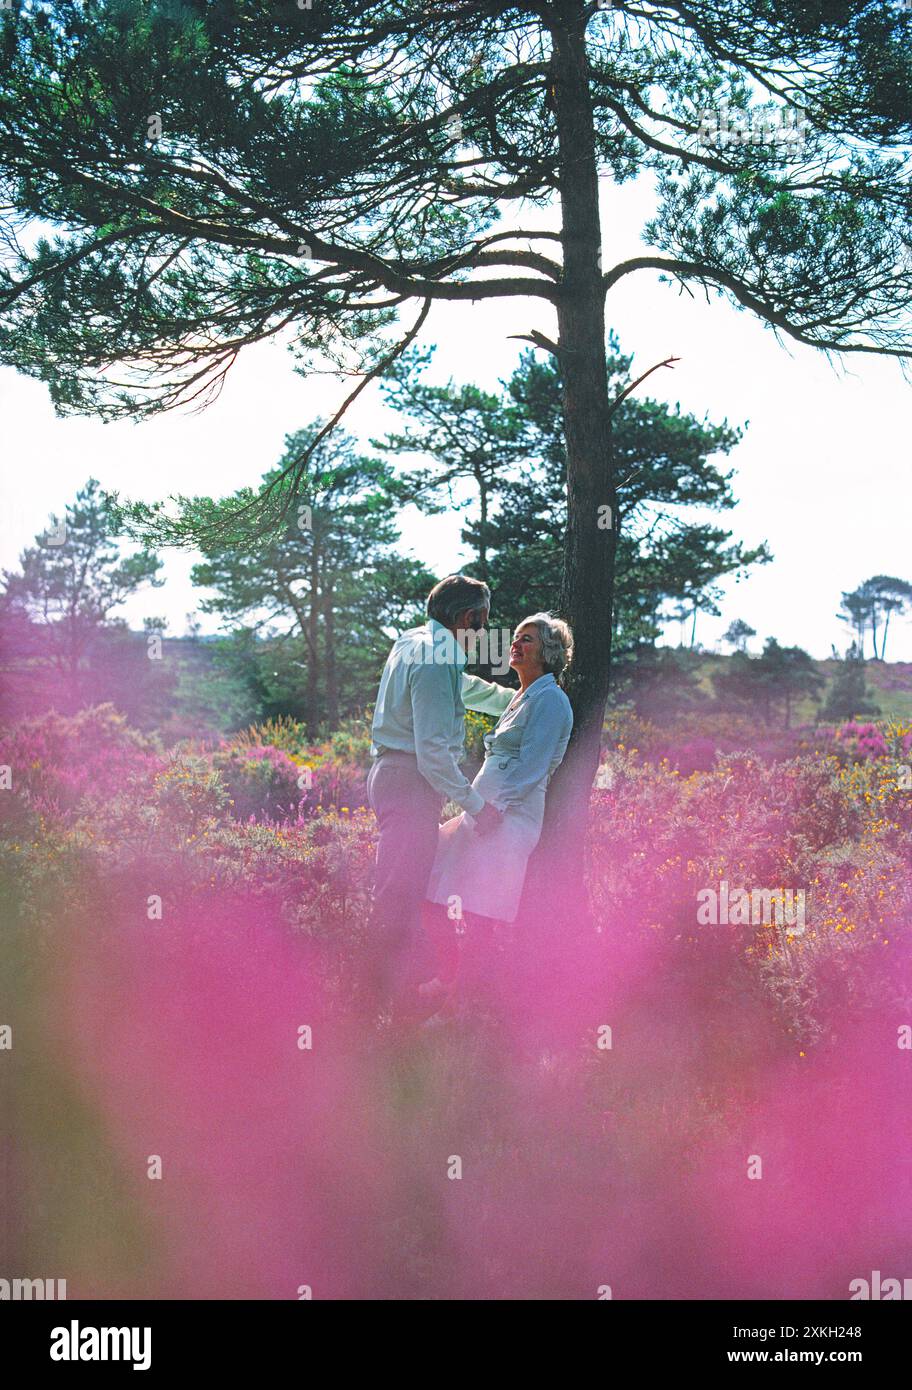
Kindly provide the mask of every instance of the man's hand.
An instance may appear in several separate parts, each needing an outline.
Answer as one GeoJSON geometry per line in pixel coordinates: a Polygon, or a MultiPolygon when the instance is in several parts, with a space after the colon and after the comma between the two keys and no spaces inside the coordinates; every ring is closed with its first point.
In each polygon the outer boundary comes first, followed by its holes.
{"type": "Polygon", "coordinates": [[[477,832],[483,835],[489,834],[501,824],[503,817],[501,812],[490,803],[485,803],[481,810],[473,816],[474,828],[477,832]]]}

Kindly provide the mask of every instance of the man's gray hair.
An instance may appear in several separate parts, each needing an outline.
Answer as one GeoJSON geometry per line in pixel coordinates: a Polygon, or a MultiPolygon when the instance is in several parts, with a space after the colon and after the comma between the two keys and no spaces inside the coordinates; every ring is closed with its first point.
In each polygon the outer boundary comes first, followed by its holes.
{"type": "Polygon", "coordinates": [[[542,644],[542,659],[546,672],[558,676],[572,659],[574,642],[571,629],[565,621],[555,617],[549,613],[539,612],[525,619],[517,626],[517,630],[526,625],[533,625],[538,631],[542,644]]]}
{"type": "Polygon", "coordinates": [[[453,625],[457,616],[470,609],[477,613],[490,607],[490,591],[487,585],[481,581],[462,575],[451,575],[439,582],[430,592],[427,602],[427,615],[449,628],[453,625]]]}

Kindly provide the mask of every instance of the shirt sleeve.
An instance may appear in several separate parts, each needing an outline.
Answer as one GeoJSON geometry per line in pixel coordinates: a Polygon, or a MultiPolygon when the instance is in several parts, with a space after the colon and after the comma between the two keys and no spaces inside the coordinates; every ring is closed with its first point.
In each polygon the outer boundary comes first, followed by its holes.
{"type": "Polygon", "coordinates": [[[532,788],[548,775],[552,762],[562,760],[571,734],[573,722],[572,712],[563,701],[542,699],[537,703],[524,728],[518,754],[509,760],[509,766],[504,771],[503,785],[494,803],[500,811],[522,801],[532,788]]]}
{"type": "Polygon", "coordinates": [[[472,786],[459,767],[449,742],[449,732],[452,728],[455,695],[459,673],[450,664],[423,662],[412,666],[409,672],[409,685],[412,708],[415,748],[419,772],[442,795],[454,801],[471,814],[477,814],[485,804],[484,799],[472,786]]]}
{"type": "Polygon", "coordinates": [[[477,676],[463,672],[461,679],[461,697],[465,707],[474,711],[498,716],[503,713],[517,692],[513,689],[496,683],[487,681],[477,676]]]}

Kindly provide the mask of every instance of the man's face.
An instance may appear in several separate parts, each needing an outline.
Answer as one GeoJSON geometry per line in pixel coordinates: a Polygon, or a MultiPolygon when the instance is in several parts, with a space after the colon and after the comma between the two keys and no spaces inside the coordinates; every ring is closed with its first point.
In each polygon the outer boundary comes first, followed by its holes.
{"type": "Polygon", "coordinates": [[[489,607],[469,609],[456,616],[455,629],[456,639],[465,650],[470,633],[483,631],[487,624],[489,615],[489,607]]]}

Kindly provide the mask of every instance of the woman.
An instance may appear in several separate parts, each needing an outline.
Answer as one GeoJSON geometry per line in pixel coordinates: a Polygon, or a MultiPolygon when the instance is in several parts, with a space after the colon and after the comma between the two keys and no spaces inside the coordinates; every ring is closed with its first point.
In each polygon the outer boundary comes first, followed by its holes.
{"type": "MultiPolygon", "coordinates": [[[[568,624],[547,614],[539,612],[518,625],[510,651],[510,664],[521,682],[493,731],[485,736],[486,758],[472,785],[502,815],[498,825],[481,835],[471,816],[467,811],[440,826],[437,851],[427,890],[428,907],[424,921],[431,934],[440,941],[443,914],[452,940],[453,921],[466,915],[506,923],[515,921],[526,873],[527,861],[540,837],[548,780],[564,756],[574,721],[570,702],[555,680],[572,657],[573,639],[568,624]]],[[[422,997],[431,998],[444,991],[440,976],[421,988],[422,997]]]]}

